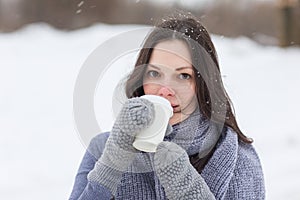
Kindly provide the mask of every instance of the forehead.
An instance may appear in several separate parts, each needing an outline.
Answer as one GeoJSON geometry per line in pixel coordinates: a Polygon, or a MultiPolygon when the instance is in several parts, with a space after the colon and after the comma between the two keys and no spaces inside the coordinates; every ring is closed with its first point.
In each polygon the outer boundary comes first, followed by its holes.
{"type": "Polygon", "coordinates": [[[169,66],[175,67],[192,66],[192,61],[190,52],[188,47],[186,43],[180,40],[168,40],[159,43],[155,45],[150,58],[149,63],[153,64],[169,66]]]}

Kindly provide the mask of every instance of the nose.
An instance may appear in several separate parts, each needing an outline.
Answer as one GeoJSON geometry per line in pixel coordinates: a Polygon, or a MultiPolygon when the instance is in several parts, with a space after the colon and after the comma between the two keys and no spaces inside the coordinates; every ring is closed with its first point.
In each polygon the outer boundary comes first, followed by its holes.
{"type": "Polygon", "coordinates": [[[174,96],[175,95],[175,91],[169,87],[165,86],[163,86],[159,89],[158,94],[159,96],[166,97],[174,96]]]}

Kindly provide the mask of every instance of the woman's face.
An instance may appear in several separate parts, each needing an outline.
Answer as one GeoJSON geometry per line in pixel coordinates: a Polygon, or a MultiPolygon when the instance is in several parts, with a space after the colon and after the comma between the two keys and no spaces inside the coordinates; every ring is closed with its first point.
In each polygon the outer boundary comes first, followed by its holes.
{"type": "Polygon", "coordinates": [[[173,115],[171,118],[169,123],[172,125],[182,121],[188,117],[193,112],[197,106],[197,100],[195,92],[195,75],[193,70],[191,56],[188,47],[183,41],[177,40],[169,40],[158,43],[153,50],[143,78],[143,83],[144,93],[147,95],[155,95],[163,97],[168,100],[173,108],[173,115]]]}

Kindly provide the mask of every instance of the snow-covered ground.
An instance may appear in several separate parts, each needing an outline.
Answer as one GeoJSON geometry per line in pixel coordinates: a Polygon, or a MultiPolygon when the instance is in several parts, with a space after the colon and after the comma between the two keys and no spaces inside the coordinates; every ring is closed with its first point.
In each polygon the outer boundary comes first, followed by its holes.
{"type": "MultiPolygon", "coordinates": [[[[35,24],[13,33],[0,35],[0,132],[1,136],[0,145],[0,199],[21,199],[25,200],[42,199],[67,199],[71,191],[76,172],[85,150],[76,129],[73,117],[73,92],[77,76],[83,63],[95,48],[114,35],[140,27],[131,25],[113,26],[100,24],[89,28],[71,32],[58,31],[44,24],[35,24]]],[[[300,199],[300,158],[300,130],[299,126],[300,96],[299,92],[300,80],[300,48],[293,48],[281,49],[277,47],[267,47],[259,45],[245,38],[231,39],[218,36],[212,36],[218,51],[225,84],[234,104],[238,121],[242,129],[246,134],[254,139],[254,144],[260,156],[265,175],[267,194],[267,199],[300,199]]],[[[111,108],[102,108],[96,99],[95,106],[98,120],[105,119],[105,123],[99,122],[103,129],[109,129],[112,119],[110,115],[111,108]]],[[[105,102],[110,102],[110,93],[102,92],[100,86],[95,98],[105,102]]],[[[124,67],[133,63],[134,56],[123,58],[124,67]]]]}

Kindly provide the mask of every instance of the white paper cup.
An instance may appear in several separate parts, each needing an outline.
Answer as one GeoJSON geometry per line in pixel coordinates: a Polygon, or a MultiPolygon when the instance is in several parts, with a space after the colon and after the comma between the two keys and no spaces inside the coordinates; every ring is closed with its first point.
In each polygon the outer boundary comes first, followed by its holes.
{"type": "Polygon", "coordinates": [[[145,95],[140,97],[140,98],[144,98],[150,101],[154,104],[155,116],[153,120],[153,122],[150,126],[138,133],[133,144],[134,147],[139,150],[146,152],[155,152],[157,147],[159,143],[163,141],[170,117],[173,115],[173,110],[169,101],[162,97],[154,95],[145,95]]]}

